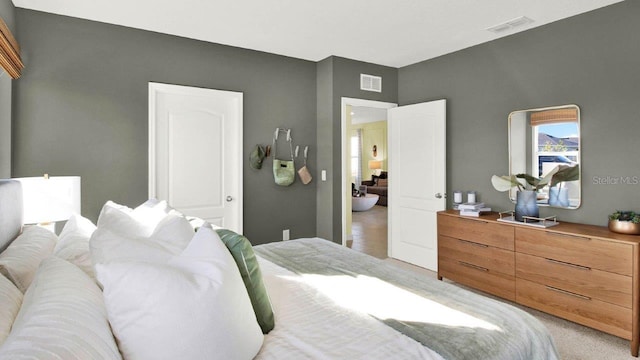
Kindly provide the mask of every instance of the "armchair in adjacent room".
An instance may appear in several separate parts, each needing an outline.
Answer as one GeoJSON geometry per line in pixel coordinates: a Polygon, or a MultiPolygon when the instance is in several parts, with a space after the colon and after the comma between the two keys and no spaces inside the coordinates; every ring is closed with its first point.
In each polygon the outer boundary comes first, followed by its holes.
{"type": "Polygon", "coordinates": [[[366,180],[362,181],[362,185],[367,185],[367,193],[375,194],[379,195],[377,205],[387,206],[387,199],[388,179],[388,175],[387,171],[383,171],[378,175],[372,175],[372,180],[366,180]]]}

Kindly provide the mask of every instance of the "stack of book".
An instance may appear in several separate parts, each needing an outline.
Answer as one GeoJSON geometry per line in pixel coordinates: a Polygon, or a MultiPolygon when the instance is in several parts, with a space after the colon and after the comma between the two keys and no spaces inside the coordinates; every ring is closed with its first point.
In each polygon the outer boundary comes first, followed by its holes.
{"type": "Polygon", "coordinates": [[[486,205],[482,202],[477,203],[464,203],[459,205],[458,208],[460,211],[460,215],[463,216],[479,217],[483,213],[490,212],[492,208],[484,206],[486,205]]]}

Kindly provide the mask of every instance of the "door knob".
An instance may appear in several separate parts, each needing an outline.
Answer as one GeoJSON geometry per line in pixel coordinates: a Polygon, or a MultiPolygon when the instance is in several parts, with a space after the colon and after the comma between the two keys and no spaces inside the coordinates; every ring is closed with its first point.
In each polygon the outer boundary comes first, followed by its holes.
{"type": "Polygon", "coordinates": [[[441,199],[443,197],[441,193],[436,193],[435,196],[437,199],[441,199]]]}
{"type": "Polygon", "coordinates": [[[227,202],[229,202],[233,201],[233,197],[229,196],[227,196],[226,199],[227,202]]]}

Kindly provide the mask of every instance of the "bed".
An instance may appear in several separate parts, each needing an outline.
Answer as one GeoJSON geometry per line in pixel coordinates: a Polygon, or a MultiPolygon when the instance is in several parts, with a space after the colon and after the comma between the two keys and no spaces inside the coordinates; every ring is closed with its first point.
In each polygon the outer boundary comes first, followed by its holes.
{"type": "MultiPolygon", "coordinates": [[[[7,254],[0,254],[0,301],[13,304],[0,306],[0,320],[10,318],[13,326],[0,325],[0,358],[79,359],[104,358],[176,358],[249,359],[559,359],[553,340],[543,325],[532,316],[516,308],[434,279],[426,279],[381,260],[356,252],[320,238],[311,238],[272,243],[251,247],[243,236],[223,229],[208,230],[207,225],[200,224],[191,229],[193,237],[176,246],[180,232],[188,233],[180,216],[172,213],[135,240],[117,234],[119,228],[134,227],[126,217],[117,218],[109,232],[104,207],[96,226],[88,223],[81,232],[80,220],[68,221],[49,255],[43,255],[31,283],[16,290],[6,277],[7,254]],[[225,272],[211,269],[225,262],[233,262],[233,281],[242,296],[215,288],[219,282],[202,280],[225,272]],[[259,300],[272,311],[270,328],[264,329],[265,317],[259,313],[250,284],[260,283],[269,297],[259,300]],[[217,248],[204,235],[214,232],[231,254],[217,248]],[[56,313],[43,315],[38,305],[47,296],[55,297],[55,301],[41,306],[56,313]],[[107,257],[130,258],[144,254],[146,261],[105,261],[107,257]],[[223,260],[200,259],[208,252],[226,253],[223,260]],[[196,275],[184,278],[169,269],[187,269],[196,275]],[[30,318],[39,318],[45,325],[40,324],[29,325],[30,318]],[[256,267],[242,268],[250,261],[256,261],[256,267]],[[62,291],[49,288],[60,282],[62,291]],[[157,308],[159,312],[150,317],[148,311],[157,308]],[[137,301],[122,302],[127,295],[137,301]],[[138,247],[123,249],[134,241],[138,247]],[[100,249],[101,240],[110,245],[100,249]],[[51,275],[58,270],[65,276],[51,275]]],[[[20,186],[13,181],[0,180],[0,249],[18,243],[21,221],[20,186]]],[[[21,236],[34,230],[26,227],[21,236]]]]}

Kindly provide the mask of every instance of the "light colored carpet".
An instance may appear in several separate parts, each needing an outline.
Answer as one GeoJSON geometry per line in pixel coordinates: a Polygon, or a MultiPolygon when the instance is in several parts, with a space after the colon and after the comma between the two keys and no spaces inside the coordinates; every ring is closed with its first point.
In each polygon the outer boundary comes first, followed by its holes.
{"type": "MultiPolygon", "coordinates": [[[[639,359],[631,356],[629,341],[586,327],[519,305],[482,293],[482,294],[518,307],[532,314],[545,324],[554,338],[562,359],[567,360],[622,360],[639,359]]],[[[419,267],[386,257],[387,249],[386,223],[387,207],[376,206],[369,211],[353,213],[353,228],[354,240],[350,246],[355,250],[383,259],[398,266],[418,272],[436,279],[436,273],[419,267]]]]}
{"type": "MultiPolygon", "coordinates": [[[[512,305],[522,309],[528,312],[539,319],[547,327],[554,338],[560,355],[563,360],[623,360],[638,359],[630,355],[630,346],[629,341],[586,327],[504,300],[492,296],[488,296],[495,299],[512,305]]],[[[417,272],[430,277],[435,278],[437,273],[390,258],[384,260],[397,266],[417,272]]],[[[453,283],[458,286],[465,287],[460,285],[453,283]]]]}

